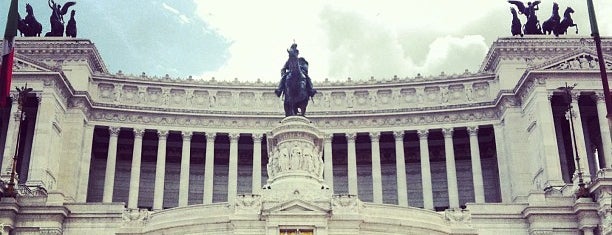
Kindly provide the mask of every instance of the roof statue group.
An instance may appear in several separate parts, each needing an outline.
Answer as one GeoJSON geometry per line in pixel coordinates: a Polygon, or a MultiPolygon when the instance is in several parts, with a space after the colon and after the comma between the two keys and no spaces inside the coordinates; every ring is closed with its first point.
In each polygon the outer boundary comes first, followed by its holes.
{"type": "MultiPolygon", "coordinates": [[[[52,0],[48,0],[48,4],[52,11],[50,18],[51,31],[45,34],[46,37],[52,36],[56,37],[60,37],[64,36],[64,20],[63,16],[68,12],[68,8],[76,4],[75,2],[67,2],[62,6],[56,3],[52,0]]],[[[32,6],[30,4],[26,4],[26,16],[23,20],[19,15],[18,28],[22,36],[31,37],[40,36],[42,32],[42,24],[35,19],[32,6]]],[[[70,37],[77,37],[77,31],[75,17],[75,11],[72,9],[70,19],[65,28],[65,36],[70,37]]]]}
{"type": "Polygon", "coordinates": [[[539,10],[539,5],[541,1],[527,2],[527,6],[524,5],[522,1],[510,0],[508,2],[515,5],[519,11],[517,13],[516,9],[511,7],[511,12],[513,16],[511,28],[511,32],[513,36],[519,35],[522,37],[523,35],[544,34],[553,34],[556,36],[566,34],[568,27],[576,27],[576,33],[578,33],[578,26],[572,21],[571,14],[575,12],[571,7],[567,7],[564,12],[562,21],[559,12],[559,7],[557,3],[553,3],[552,16],[541,25],[536,15],[536,11],[539,10]],[[524,14],[527,20],[523,26],[517,14],[524,14]]]}

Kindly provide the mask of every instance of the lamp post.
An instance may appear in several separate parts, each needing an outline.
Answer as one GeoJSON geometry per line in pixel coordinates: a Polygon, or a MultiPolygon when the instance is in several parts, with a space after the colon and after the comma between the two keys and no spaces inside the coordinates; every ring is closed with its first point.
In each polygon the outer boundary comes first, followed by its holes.
{"type": "Polygon", "coordinates": [[[578,179],[578,187],[579,185],[578,191],[574,194],[578,198],[586,198],[590,197],[589,193],[585,186],[583,178],[583,173],[580,164],[580,158],[577,146],[577,143],[575,131],[573,119],[574,117],[572,103],[571,105],[572,89],[577,85],[575,84],[570,87],[566,83],[564,87],[556,88],[563,91],[565,96],[569,101],[566,109],[568,114],[569,114],[568,119],[570,123],[570,127],[572,136],[573,148],[575,155],[576,166],[578,179]]]}
{"type": "Polygon", "coordinates": [[[23,110],[23,106],[25,105],[28,94],[30,92],[34,89],[30,88],[27,88],[27,83],[26,86],[20,88],[16,87],[18,94],[17,98],[18,100],[18,105],[17,110],[19,114],[19,119],[17,125],[18,130],[17,131],[17,137],[14,156],[13,157],[10,179],[7,185],[6,191],[3,196],[6,197],[13,197],[13,198],[17,196],[15,185],[16,172],[17,162],[19,150],[19,145],[21,137],[21,124],[24,119],[25,115],[23,110]]]}

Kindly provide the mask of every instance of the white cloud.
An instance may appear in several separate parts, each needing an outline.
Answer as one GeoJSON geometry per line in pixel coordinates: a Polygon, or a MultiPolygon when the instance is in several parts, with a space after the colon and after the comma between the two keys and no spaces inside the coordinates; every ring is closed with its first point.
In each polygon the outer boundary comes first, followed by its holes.
{"type": "MultiPolygon", "coordinates": [[[[217,32],[231,42],[228,60],[219,70],[202,74],[204,78],[215,77],[222,80],[232,80],[236,77],[242,80],[254,80],[258,78],[269,81],[278,81],[279,71],[287,56],[285,49],[296,39],[302,56],[310,62],[310,73],[314,80],[345,80],[347,76],[356,79],[367,79],[371,76],[388,78],[393,76],[410,77],[420,73],[424,75],[436,75],[443,71],[447,73],[462,73],[464,69],[477,70],[487,51],[491,41],[498,37],[509,37],[510,4],[505,1],[463,1],[432,0],[428,1],[398,0],[373,1],[357,0],[343,0],[330,2],[321,0],[303,1],[272,0],[268,1],[230,1],[196,0],[196,14],[217,32]],[[490,22],[483,19],[499,19],[500,14],[506,14],[508,21],[500,22],[490,22]],[[496,35],[499,31],[500,27],[507,27],[507,35],[496,35]],[[463,29],[470,33],[461,33],[463,29]]],[[[575,21],[579,22],[582,33],[588,35],[588,22],[576,20],[576,16],[586,16],[586,8],[570,0],[558,0],[562,10],[569,5],[576,5],[575,21]]],[[[550,1],[541,4],[538,14],[541,21],[546,20],[550,14],[550,1]]],[[[612,22],[611,16],[600,13],[600,28],[610,31],[611,24],[607,23],[602,27],[602,21],[612,22]]],[[[603,9],[610,9],[612,5],[598,0],[598,13],[603,9]]]]}
{"type": "Polygon", "coordinates": [[[180,22],[184,24],[186,23],[190,23],[191,22],[189,18],[176,9],[166,4],[167,3],[162,3],[162,7],[170,12],[174,14],[178,17],[179,21],[180,22]]]}

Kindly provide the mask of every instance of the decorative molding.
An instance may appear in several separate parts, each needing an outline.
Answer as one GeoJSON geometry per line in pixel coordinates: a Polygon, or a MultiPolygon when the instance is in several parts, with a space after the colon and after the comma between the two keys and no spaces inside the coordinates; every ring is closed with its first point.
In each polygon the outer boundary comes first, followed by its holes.
{"type": "Polygon", "coordinates": [[[111,137],[118,137],[119,133],[120,133],[121,127],[111,126],[109,126],[109,132],[111,137]]]}
{"type": "Polygon", "coordinates": [[[479,128],[478,126],[468,126],[467,129],[469,135],[472,136],[478,136],[478,132],[479,128]]]}
{"type": "Polygon", "coordinates": [[[182,131],[181,134],[183,141],[190,141],[193,135],[193,132],[191,131],[182,131]]]}
{"type": "Polygon", "coordinates": [[[252,133],[252,138],[254,143],[261,143],[262,141],[262,139],[264,135],[263,133],[252,133]]]}
{"type": "Polygon", "coordinates": [[[425,140],[427,139],[429,134],[429,130],[425,129],[420,129],[422,130],[417,130],[417,134],[420,140],[425,139],[425,140]]]}
{"type": "Polygon", "coordinates": [[[240,136],[240,133],[232,132],[227,134],[229,135],[228,136],[230,140],[230,142],[236,142],[236,144],[240,136]]]}
{"type": "Polygon", "coordinates": [[[149,221],[151,212],[146,209],[132,209],[126,208],[122,215],[123,223],[123,227],[141,227],[143,226],[149,221]]]}
{"type": "Polygon", "coordinates": [[[217,135],[216,133],[212,132],[207,132],[205,133],[206,139],[206,141],[210,141],[214,142],[217,135]]]}
{"type": "Polygon", "coordinates": [[[168,135],[169,135],[169,131],[167,130],[157,130],[157,133],[159,140],[166,139],[167,139],[168,135]]]}
{"type": "Polygon", "coordinates": [[[369,136],[372,142],[378,142],[380,138],[381,134],[380,132],[369,132],[369,136]]]}
{"type": "Polygon", "coordinates": [[[403,130],[399,131],[393,131],[393,135],[395,139],[395,141],[403,141],[404,135],[405,135],[405,131],[403,130]]]}
{"type": "Polygon", "coordinates": [[[145,130],[142,128],[133,128],[134,136],[136,138],[143,138],[143,137],[145,130]]]}
{"type": "Polygon", "coordinates": [[[450,127],[452,128],[442,128],[442,131],[444,138],[452,138],[453,132],[454,132],[454,128],[450,127]]]}
{"type": "Polygon", "coordinates": [[[345,133],[345,134],[347,141],[348,142],[352,142],[354,143],[356,139],[357,135],[357,134],[353,132],[348,132],[350,133],[345,133]]]}

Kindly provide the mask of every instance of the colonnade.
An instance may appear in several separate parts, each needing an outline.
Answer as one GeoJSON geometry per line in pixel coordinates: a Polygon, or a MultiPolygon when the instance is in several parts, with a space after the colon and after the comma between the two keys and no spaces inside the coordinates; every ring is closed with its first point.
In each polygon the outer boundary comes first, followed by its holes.
{"type": "MultiPolygon", "coordinates": [[[[338,156],[332,156],[332,142],[334,136],[345,135],[347,142],[347,152],[348,194],[358,195],[358,188],[364,186],[359,184],[357,177],[357,150],[356,144],[357,132],[342,134],[327,133],[324,138],[324,180],[333,190],[333,158],[338,156]]],[[[144,128],[127,128],[123,130],[131,130],[134,134],[128,198],[127,204],[128,208],[137,208],[140,181],[141,165],[144,128]]],[[[409,206],[404,144],[404,136],[407,131],[393,131],[395,151],[396,184],[397,202],[399,206],[409,206]]],[[[424,208],[434,210],[428,136],[430,129],[417,130],[420,148],[420,160],[424,208]]],[[[156,210],[163,209],[164,188],[166,161],[166,149],[169,130],[157,130],[158,145],[152,209],[156,210]]],[[[449,207],[454,208],[460,207],[453,143],[453,136],[454,128],[443,128],[442,132],[444,136],[445,159],[449,198],[449,207]]],[[[121,127],[109,127],[108,153],[107,157],[102,201],[108,203],[113,201],[113,194],[116,171],[118,142],[121,127]]],[[[478,139],[478,126],[467,127],[471,154],[471,165],[474,187],[474,198],[476,203],[484,203],[485,199],[478,139]]],[[[182,131],[182,148],[180,164],[180,175],[178,195],[178,206],[188,206],[188,201],[191,145],[201,143],[192,143],[192,131],[182,131]]],[[[380,142],[381,132],[369,132],[369,136],[371,143],[372,182],[373,202],[383,204],[383,185],[381,169],[381,155],[380,142]]],[[[213,203],[214,168],[215,162],[215,141],[217,133],[205,133],[206,142],[203,196],[201,203],[206,204],[213,203]]],[[[228,202],[232,203],[237,194],[238,170],[238,141],[241,133],[219,133],[229,137],[229,165],[227,195],[228,202]]],[[[262,133],[249,134],[253,141],[252,177],[251,188],[254,194],[262,185],[261,179],[262,169],[262,133]]]]}

